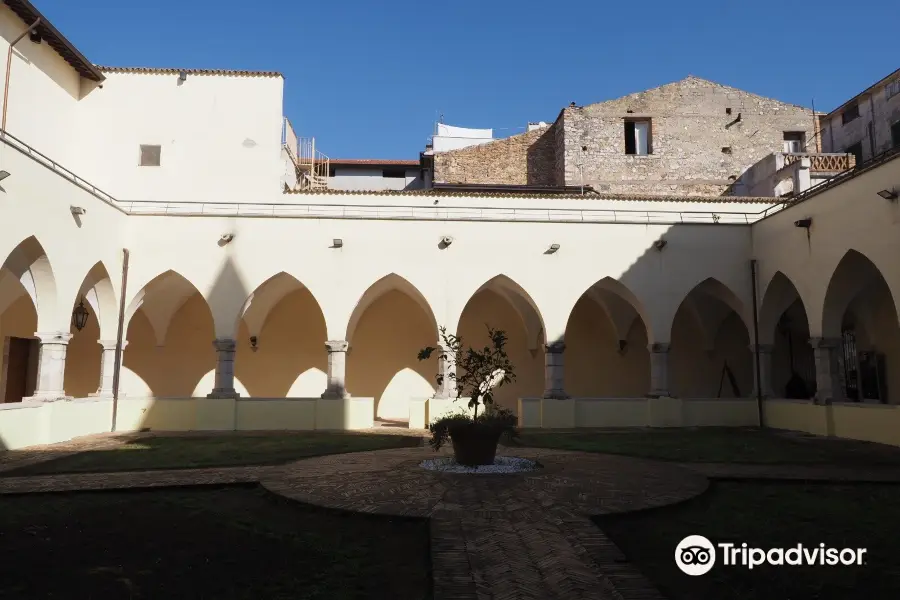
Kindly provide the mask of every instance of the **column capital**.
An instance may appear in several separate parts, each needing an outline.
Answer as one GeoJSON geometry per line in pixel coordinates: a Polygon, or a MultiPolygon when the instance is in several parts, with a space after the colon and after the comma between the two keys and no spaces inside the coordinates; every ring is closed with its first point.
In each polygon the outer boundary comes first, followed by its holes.
{"type": "Polygon", "coordinates": [[[228,338],[218,338],[213,341],[213,345],[217,351],[224,352],[231,352],[235,351],[236,347],[236,343],[234,339],[228,338]]]}
{"type": "Polygon", "coordinates": [[[37,332],[33,335],[39,339],[42,344],[54,344],[67,345],[74,335],[67,332],[37,332]]]}
{"type": "MultiPolygon", "coordinates": [[[[115,340],[98,340],[98,344],[100,344],[103,350],[107,350],[111,351],[116,349],[117,341],[115,340]]],[[[125,350],[128,344],[128,340],[122,340],[122,350],[125,350]]]]}
{"type": "Polygon", "coordinates": [[[670,348],[670,343],[653,343],[649,344],[648,348],[651,353],[667,353],[670,348]]]}
{"type": "Polygon", "coordinates": [[[550,354],[560,354],[564,353],[566,346],[564,341],[556,341],[549,344],[545,345],[545,351],[550,354]]]}
{"type": "Polygon", "coordinates": [[[330,340],[325,342],[326,350],[330,353],[343,352],[347,352],[349,346],[349,342],[344,340],[330,340]]]}

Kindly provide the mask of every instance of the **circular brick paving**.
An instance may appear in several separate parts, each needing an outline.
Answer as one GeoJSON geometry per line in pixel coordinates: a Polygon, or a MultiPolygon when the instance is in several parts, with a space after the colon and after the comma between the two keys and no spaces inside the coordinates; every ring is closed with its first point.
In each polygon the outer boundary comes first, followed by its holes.
{"type": "Polygon", "coordinates": [[[501,449],[500,453],[536,460],[543,466],[539,470],[518,474],[486,475],[446,474],[424,469],[418,465],[425,458],[436,457],[429,448],[406,448],[326,456],[302,460],[271,471],[260,482],[270,491],[310,504],[338,509],[387,515],[427,517],[461,514],[505,514],[538,509],[561,508],[587,516],[631,511],[663,506],[690,499],[706,490],[709,481],[703,475],[671,464],[611,455],[531,448],[501,449]]]}

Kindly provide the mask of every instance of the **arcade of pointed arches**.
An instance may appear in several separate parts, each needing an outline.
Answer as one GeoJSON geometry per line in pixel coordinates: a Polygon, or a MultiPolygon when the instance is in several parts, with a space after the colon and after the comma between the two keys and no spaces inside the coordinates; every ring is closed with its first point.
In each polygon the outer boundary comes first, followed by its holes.
{"type": "MultiPolygon", "coordinates": [[[[172,269],[156,276],[131,297],[126,313],[121,391],[131,397],[176,398],[205,396],[221,386],[223,354],[233,365],[233,389],[244,398],[315,398],[336,381],[355,397],[373,397],[377,419],[404,420],[410,399],[434,396],[436,364],[417,362],[417,350],[436,341],[438,324],[429,299],[404,277],[391,272],[371,285],[355,305],[345,329],[345,374],[329,373],[326,321],[319,303],[302,281],[285,272],[275,274],[253,291],[236,316],[235,339],[212,343],[216,337],[212,314],[203,294],[183,276],[172,269]]],[[[483,284],[468,300],[457,323],[447,325],[470,344],[484,343],[485,324],[508,331],[510,356],[518,371],[517,381],[499,391],[498,403],[515,410],[517,398],[553,395],[549,380],[561,376],[566,395],[585,398],[630,398],[661,394],[689,398],[755,397],[752,309],[716,278],[700,282],[681,300],[668,332],[649,332],[645,309],[625,285],[608,276],[586,290],[570,312],[564,340],[545,340],[542,314],[526,290],[502,273],[483,284]],[[547,344],[564,349],[564,365],[551,367],[545,358],[547,344]]],[[[900,401],[900,331],[895,300],[879,270],[865,255],[850,249],[835,269],[821,303],[822,327],[810,327],[806,302],[790,278],[779,270],[761,290],[759,325],[762,393],[768,397],[892,403],[900,401]],[[811,340],[810,330],[823,332],[811,340]]],[[[69,398],[111,394],[110,368],[118,322],[118,301],[109,270],[99,261],[87,272],[75,298],[59,295],[53,269],[39,241],[33,235],[19,244],[0,267],[0,337],[4,347],[0,386],[0,400],[8,403],[59,391],[39,389],[47,384],[38,333],[50,332],[54,313],[82,304],[90,314],[82,330],[70,325],[64,356],[64,392],[69,398]]]]}

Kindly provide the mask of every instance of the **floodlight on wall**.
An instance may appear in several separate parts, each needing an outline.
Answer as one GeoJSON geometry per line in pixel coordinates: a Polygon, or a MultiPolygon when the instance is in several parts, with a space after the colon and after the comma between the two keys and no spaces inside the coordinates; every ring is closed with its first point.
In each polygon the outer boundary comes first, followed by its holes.
{"type": "Polygon", "coordinates": [[[885,190],[887,189],[876,192],[878,195],[886,200],[890,201],[894,201],[898,199],[898,192],[894,190],[885,190]]]}
{"type": "Polygon", "coordinates": [[[181,83],[182,82],[186,81],[187,75],[188,74],[184,71],[180,71],[178,75],[178,79],[181,83]]]}
{"type": "Polygon", "coordinates": [[[86,214],[86,210],[82,207],[72,205],[71,207],[70,205],[70,211],[72,215],[76,216],[80,216],[86,214]]]}
{"type": "Polygon", "coordinates": [[[795,227],[809,229],[812,223],[812,217],[807,217],[794,222],[795,227]]]}
{"type": "Polygon", "coordinates": [[[452,236],[443,236],[440,241],[440,245],[443,249],[447,247],[453,243],[454,239],[452,236]]]}
{"type": "Polygon", "coordinates": [[[548,249],[545,253],[548,254],[552,254],[556,252],[560,249],[560,244],[555,243],[550,245],[548,249]]]}
{"type": "Polygon", "coordinates": [[[332,248],[342,248],[343,246],[343,240],[339,238],[336,238],[332,240],[332,248]]]}
{"type": "Polygon", "coordinates": [[[5,170],[0,170],[0,181],[4,180],[10,176],[9,172],[5,170]]]}
{"type": "Polygon", "coordinates": [[[666,246],[668,242],[665,239],[661,238],[653,242],[653,245],[654,249],[661,252],[666,246]]]}
{"type": "Polygon", "coordinates": [[[234,240],[235,234],[231,233],[225,233],[220,236],[220,245],[224,245],[229,243],[234,240]]]}
{"type": "Polygon", "coordinates": [[[74,308],[72,315],[72,323],[77,330],[80,331],[86,326],[90,314],[84,304],[84,300],[83,296],[79,304],[79,305],[74,308]]]}
{"type": "Polygon", "coordinates": [[[34,29],[29,32],[29,38],[32,43],[39,44],[42,42],[42,38],[41,34],[36,30],[38,29],[34,29]]]}

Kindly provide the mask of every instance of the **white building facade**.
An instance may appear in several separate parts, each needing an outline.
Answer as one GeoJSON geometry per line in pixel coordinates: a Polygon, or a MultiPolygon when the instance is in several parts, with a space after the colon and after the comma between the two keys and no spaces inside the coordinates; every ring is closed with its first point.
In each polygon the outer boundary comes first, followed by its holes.
{"type": "MultiPolygon", "coordinates": [[[[886,160],[853,173],[790,207],[759,198],[609,196],[550,193],[529,189],[284,192],[282,77],[276,73],[98,68],[25,37],[23,54],[13,51],[7,128],[0,145],[0,263],[0,336],[4,348],[0,384],[0,438],[8,449],[85,434],[115,429],[334,429],[370,427],[377,419],[406,421],[419,428],[453,404],[433,376],[453,366],[415,360],[418,349],[435,343],[442,325],[474,345],[484,342],[485,324],[506,330],[518,380],[500,391],[498,402],[516,411],[523,427],[733,425],[764,424],[819,432],[835,410],[855,410],[837,435],[900,443],[889,424],[900,401],[900,323],[894,298],[900,298],[900,208],[890,192],[900,187],[900,160],[886,160]],[[82,327],[73,319],[82,304],[89,314],[82,327]]],[[[4,39],[30,24],[3,7],[4,39]]]]}

